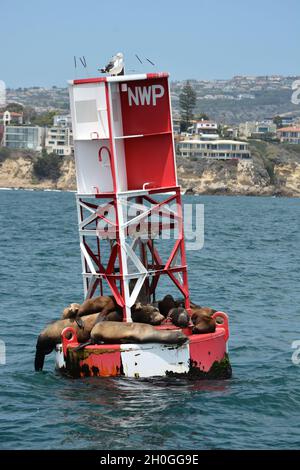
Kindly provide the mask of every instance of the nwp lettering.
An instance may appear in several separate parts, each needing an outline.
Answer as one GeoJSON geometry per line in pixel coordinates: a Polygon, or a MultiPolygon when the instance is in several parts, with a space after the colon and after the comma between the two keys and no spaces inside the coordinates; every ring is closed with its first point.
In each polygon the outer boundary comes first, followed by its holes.
{"type": "Polygon", "coordinates": [[[129,106],[133,106],[133,102],[136,106],[144,105],[148,105],[156,106],[158,99],[164,97],[165,90],[162,85],[156,84],[157,85],[145,86],[142,87],[138,86],[134,87],[134,91],[132,88],[128,87],[128,100],[129,106]]]}

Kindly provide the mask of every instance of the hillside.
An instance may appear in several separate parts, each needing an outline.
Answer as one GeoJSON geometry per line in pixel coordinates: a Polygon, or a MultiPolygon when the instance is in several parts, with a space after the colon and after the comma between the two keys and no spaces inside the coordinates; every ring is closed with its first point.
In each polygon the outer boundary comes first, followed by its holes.
{"type": "MultiPolygon", "coordinates": [[[[238,124],[245,121],[254,121],[280,114],[289,114],[300,116],[300,107],[291,102],[294,81],[300,78],[299,76],[259,76],[255,77],[238,76],[223,80],[189,80],[197,95],[197,101],[195,113],[205,113],[218,122],[229,124],[238,124]]],[[[20,103],[27,107],[32,107],[38,112],[55,109],[60,112],[68,112],[69,105],[68,89],[54,86],[52,88],[38,87],[7,89],[7,101],[20,103]]],[[[171,93],[172,107],[175,113],[179,113],[179,96],[186,81],[173,81],[171,76],[171,93]]]]}
{"type": "Polygon", "coordinates": [[[277,145],[258,141],[250,143],[250,149],[253,157],[251,161],[244,160],[216,161],[200,160],[187,162],[185,158],[177,158],[178,176],[180,183],[187,191],[200,194],[274,195],[300,197],[300,149],[296,146],[277,145]]]}
{"type": "MultiPolygon", "coordinates": [[[[300,197],[300,146],[286,145],[278,145],[257,141],[250,144],[253,159],[249,161],[228,161],[188,160],[184,158],[177,157],[178,176],[179,182],[186,191],[197,194],[259,195],[270,195],[300,197]]],[[[0,187],[76,190],[76,182],[74,161],[72,157],[63,158],[59,177],[56,182],[49,179],[39,179],[34,175],[33,166],[37,156],[32,154],[18,152],[0,161],[0,187]]]]}

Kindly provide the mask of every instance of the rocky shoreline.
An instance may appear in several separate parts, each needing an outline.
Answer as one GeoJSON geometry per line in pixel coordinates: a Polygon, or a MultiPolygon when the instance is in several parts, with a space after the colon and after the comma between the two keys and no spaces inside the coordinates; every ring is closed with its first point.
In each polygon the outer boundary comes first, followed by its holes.
{"type": "MultiPolygon", "coordinates": [[[[251,143],[252,160],[243,160],[213,161],[194,159],[195,160],[177,157],[177,169],[179,183],[187,194],[228,195],[271,196],[300,197],[300,151],[296,147],[260,142],[251,143]]],[[[76,190],[76,180],[74,159],[70,157],[64,158],[61,168],[61,175],[56,182],[49,179],[38,180],[33,174],[34,155],[17,154],[6,159],[0,163],[0,188],[13,188],[43,190],[76,190]]]]}

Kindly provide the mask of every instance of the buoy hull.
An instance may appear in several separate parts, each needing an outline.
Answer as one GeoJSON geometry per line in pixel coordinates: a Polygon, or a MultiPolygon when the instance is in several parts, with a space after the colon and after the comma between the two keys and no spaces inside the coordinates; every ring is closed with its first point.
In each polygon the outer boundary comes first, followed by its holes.
{"type": "MultiPolygon", "coordinates": [[[[132,344],[112,344],[90,345],[79,351],[74,351],[78,344],[77,340],[74,336],[69,340],[63,335],[62,343],[56,347],[56,367],[62,372],[74,378],[95,376],[104,377],[111,377],[122,376],[136,378],[160,376],[186,376],[200,378],[229,378],[231,374],[231,368],[228,358],[227,344],[229,335],[228,326],[228,319],[222,311],[223,324],[217,326],[215,333],[203,334],[193,334],[190,328],[182,329],[189,339],[182,345],[154,343],[132,344]]],[[[165,329],[179,329],[172,325],[157,327],[165,329]]]]}

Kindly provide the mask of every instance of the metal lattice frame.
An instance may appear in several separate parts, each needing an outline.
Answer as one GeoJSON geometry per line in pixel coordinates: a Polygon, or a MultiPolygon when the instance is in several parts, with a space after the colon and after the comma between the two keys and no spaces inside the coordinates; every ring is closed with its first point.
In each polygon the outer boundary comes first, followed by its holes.
{"type": "Polygon", "coordinates": [[[131,309],[143,287],[146,291],[149,298],[154,299],[157,286],[161,276],[166,274],[185,298],[185,308],[190,308],[184,239],[180,187],[174,187],[170,196],[170,188],[155,190],[129,192],[114,194],[77,195],[77,204],[83,280],[85,297],[89,298],[93,296],[97,288],[103,293],[103,282],[107,283],[118,304],[123,308],[125,321],[131,321],[131,309]],[[155,237],[162,236],[166,230],[173,230],[177,228],[178,236],[174,243],[167,261],[163,262],[158,250],[155,246],[155,237]],[[101,229],[101,224],[113,231],[113,237],[109,239],[109,254],[106,266],[101,258],[101,253],[107,244],[106,231],[101,229]],[[148,227],[152,227],[150,222],[153,217],[160,220],[156,223],[154,234],[147,232],[140,233],[136,230],[142,222],[148,227]],[[172,202],[176,203],[177,210],[173,211],[167,205],[172,202]],[[129,209],[138,214],[130,218],[126,217],[129,209]],[[165,198],[161,201],[154,198],[158,195],[165,198]],[[105,210],[109,208],[111,212],[109,216],[105,210]],[[130,281],[136,284],[130,289],[130,281]],[[148,263],[148,255],[152,261],[148,263]]]}

